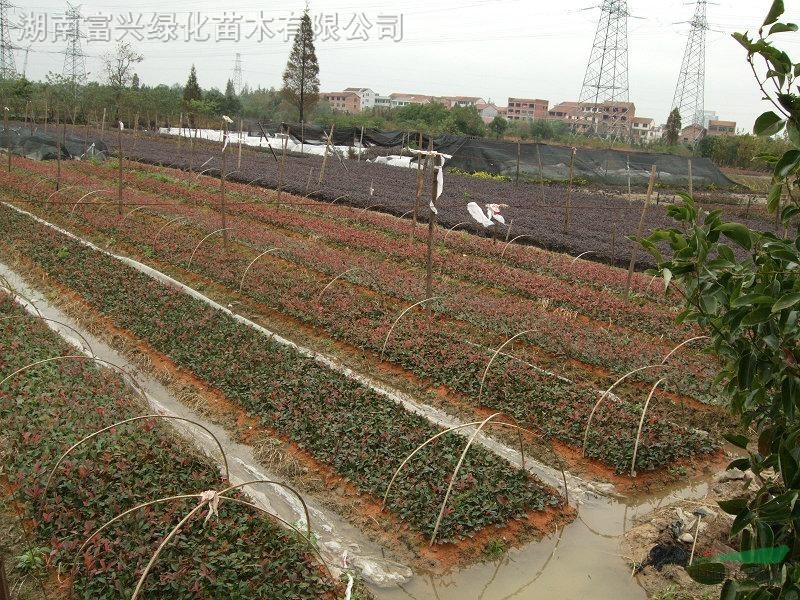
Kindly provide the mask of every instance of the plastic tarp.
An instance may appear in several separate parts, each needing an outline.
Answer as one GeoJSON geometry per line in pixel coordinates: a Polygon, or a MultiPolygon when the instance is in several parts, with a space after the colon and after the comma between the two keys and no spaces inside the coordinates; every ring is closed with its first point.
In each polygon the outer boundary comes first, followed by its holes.
{"type": "Polygon", "coordinates": [[[10,143],[12,152],[33,160],[56,160],[60,149],[62,160],[88,158],[107,159],[109,154],[108,148],[102,141],[95,139],[86,139],[69,134],[65,136],[63,143],[59,145],[56,134],[49,132],[45,133],[41,130],[22,127],[9,127],[8,136],[4,128],[0,125],[0,148],[7,149],[10,143]]]}
{"type": "MultiPolygon", "coordinates": [[[[632,185],[639,186],[647,185],[652,167],[655,163],[659,182],[687,187],[689,176],[688,158],[674,155],[606,149],[578,148],[575,159],[574,175],[576,179],[617,186],[626,186],[629,178],[632,185]]],[[[517,143],[456,135],[441,135],[433,139],[435,151],[453,156],[447,166],[469,172],[483,171],[488,173],[516,177],[517,163],[517,143]]],[[[541,176],[547,181],[568,181],[572,147],[545,144],[524,143],[520,145],[519,165],[520,177],[535,180],[541,176]]],[[[694,185],[701,187],[735,188],[736,184],[725,176],[709,159],[694,157],[692,161],[692,176],[694,185]]],[[[387,131],[364,128],[363,145],[391,148],[418,144],[419,134],[415,132],[387,131]]],[[[330,127],[282,123],[263,126],[270,133],[284,131],[306,144],[324,144],[330,127]]],[[[338,146],[360,145],[361,128],[334,128],[332,142],[338,146]]],[[[423,134],[423,148],[427,149],[430,139],[423,134]]]]}

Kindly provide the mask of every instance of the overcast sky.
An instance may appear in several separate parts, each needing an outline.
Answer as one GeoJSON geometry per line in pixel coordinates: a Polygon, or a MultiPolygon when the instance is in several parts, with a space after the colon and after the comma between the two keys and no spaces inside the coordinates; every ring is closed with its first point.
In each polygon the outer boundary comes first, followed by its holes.
{"type": "MultiPolygon", "coordinates": [[[[508,96],[545,98],[552,104],[578,98],[598,20],[600,0],[574,0],[410,0],[398,1],[310,0],[311,12],[327,23],[328,36],[337,31],[340,39],[317,39],[322,91],[337,91],[349,86],[369,87],[383,94],[398,92],[479,96],[505,107],[508,96]],[[402,15],[402,39],[378,39],[381,26],[385,36],[401,37],[394,23],[402,15]]],[[[122,5],[106,0],[84,0],[81,5],[83,17],[99,17],[84,34],[101,37],[107,29],[114,40],[124,34],[146,58],[137,70],[144,84],[185,82],[191,63],[196,63],[200,85],[223,87],[232,73],[236,52],[242,55],[244,81],[251,86],[279,86],[290,46],[285,33],[287,21],[303,12],[304,1],[285,0],[277,3],[249,0],[224,4],[205,0],[135,1],[122,5]],[[147,38],[167,30],[171,22],[178,25],[179,40],[166,42],[147,38]],[[196,34],[208,41],[184,41],[189,23],[205,23],[196,34]],[[154,13],[158,12],[161,29],[152,26],[154,13]],[[111,25],[103,26],[104,19],[111,17],[111,25]],[[133,24],[126,33],[121,24],[133,24]],[[258,26],[271,18],[265,29],[258,26]]],[[[658,123],[665,121],[673,96],[694,5],[682,0],[629,0],[630,99],[635,102],[637,115],[654,117],[658,123]]],[[[708,7],[709,21],[705,106],[723,118],[737,121],[739,128],[747,129],[764,108],[741,47],[729,37],[731,32],[757,29],[773,0],[720,0],[708,7]]],[[[37,79],[63,69],[65,41],[55,39],[67,3],[53,0],[38,0],[35,6],[21,0],[11,16],[23,26],[12,34],[18,69],[22,69],[26,47],[30,46],[27,77],[37,79]],[[38,16],[38,22],[23,16],[32,13],[38,16]],[[41,15],[49,15],[45,29],[41,15]]],[[[111,44],[86,39],[83,44],[91,80],[101,77],[101,56],[111,44]]],[[[776,36],[790,55],[800,53],[800,33],[776,36]]],[[[800,0],[787,0],[786,19],[800,23],[800,0]]]]}

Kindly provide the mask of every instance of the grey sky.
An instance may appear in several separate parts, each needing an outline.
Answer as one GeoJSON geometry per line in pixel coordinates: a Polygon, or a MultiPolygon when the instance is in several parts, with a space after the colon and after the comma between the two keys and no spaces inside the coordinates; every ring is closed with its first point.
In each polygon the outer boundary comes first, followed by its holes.
{"type": "MultiPolygon", "coordinates": [[[[311,12],[339,16],[339,29],[344,29],[356,13],[364,13],[373,25],[369,41],[318,41],[322,90],[337,91],[348,86],[365,86],[385,94],[397,91],[450,95],[476,95],[504,106],[508,96],[547,98],[552,104],[578,97],[599,14],[599,0],[436,0],[419,0],[358,2],[354,0],[311,0],[311,12]],[[403,15],[403,41],[376,40],[377,15],[403,15]]],[[[637,113],[663,122],[670,108],[689,25],[673,23],[690,20],[695,6],[682,0],[628,0],[631,13],[638,18],[629,19],[630,77],[631,100],[636,103],[637,113]]],[[[279,86],[290,45],[279,35],[272,40],[231,42],[135,41],[135,46],[146,58],[137,71],[146,84],[185,82],[191,63],[196,63],[200,85],[223,87],[232,70],[236,51],[242,54],[245,81],[252,86],[279,86]]],[[[731,32],[757,29],[772,0],[720,0],[708,9],[712,30],[708,32],[706,93],[706,109],[717,111],[722,119],[736,120],[740,128],[750,128],[755,117],[765,110],[741,47],[729,37],[731,32]]],[[[287,18],[302,12],[305,2],[290,0],[272,4],[251,0],[225,4],[203,0],[142,1],[123,4],[100,0],[83,0],[83,15],[145,13],[141,23],[149,21],[153,12],[174,13],[178,22],[184,25],[192,11],[210,17],[234,11],[246,19],[256,19],[263,10],[267,18],[287,18]]],[[[64,41],[52,41],[52,20],[47,41],[32,43],[27,72],[30,78],[40,78],[50,71],[62,72],[64,41]]],[[[41,0],[35,4],[18,1],[14,17],[30,12],[63,15],[65,2],[41,0]]],[[[84,43],[91,78],[98,78],[101,70],[99,56],[109,48],[105,43],[84,43]]],[[[777,38],[791,55],[800,50],[800,34],[783,34],[777,38]]],[[[800,23],[800,2],[788,1],[787,19],[800,23]]],[[[17,51],[18,69],[23,65],[24,50],[17,51]]],[[[24,48],[31,42],[15,40],[15,44],[24,48]]],[[[205,31],[214,33],[210,22],[205,31]]]]}

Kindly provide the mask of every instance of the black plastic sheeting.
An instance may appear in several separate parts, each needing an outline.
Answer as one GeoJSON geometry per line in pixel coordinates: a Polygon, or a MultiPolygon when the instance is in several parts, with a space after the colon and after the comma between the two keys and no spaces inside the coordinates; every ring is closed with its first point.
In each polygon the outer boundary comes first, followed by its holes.
{"type": "MultiPolygon", "coordinates": [[[[671,186],[689,187],[689,158],[674,155],[624,151],[620,150],[579,148],[576,152],[574,167],[574,177],[579,180],[617,186],[627,186],[629,179],[632,186],[647,186],[652,166],[656,166],[658,181],[671,186]]],[[[433,139],[435,150],[453,156],[446,166],[468,172],[483,172],[517,178],[518,145],[512,142],[454,135],[441,135],[433,139]]],[[[519,174],[521,178],[538,181],[540,177],[547,181],[567,181],[569,177],[572,147],[535,143],[519,144],[519,174]]],[[[698,187],[736,188],[737,184],[725,176],[709,159],[695,157],[691,159],[693,186],[698,187]]],[[[363,129],[363,146],[368,147],[396,147],[419,144],[419,134],[414,132],[388,131],[367,128],[363,129]]],[[[307,144],[324,144],[331,129],[318,126],[282,123],[263,126],[269,134],[284,132],[307,144]]],[[[352,146],[361,141],[361,128],[333,128],[332,143],[338,146],[352,146]]],[[[429,148],[430,137],[422,134],[422,148],[429,148]]]]}
{"type": "Polygon", "coordinates": [[[0,126],[0,148],[8,149],[9,141],[13,153],[34,160],[56,160],[60,151],[62,160],[92,158],[104,160],[109,156],[108,148],[105,143],[97,139],[83,138],[68,134],[63,138],[63,143],[59,145],[55,133],[49,132],[45,133],[41,130],[22,127],[9,127],[8,137],[4,128],[0,126]]]}

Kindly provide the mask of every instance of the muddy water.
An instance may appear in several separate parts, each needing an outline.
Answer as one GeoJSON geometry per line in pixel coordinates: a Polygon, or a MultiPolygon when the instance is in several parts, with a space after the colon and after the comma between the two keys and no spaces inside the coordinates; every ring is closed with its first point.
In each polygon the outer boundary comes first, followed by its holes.
{"type": "Polygon", "coordinates": [[[411,582],[388,589],[372,589],[379,600],[472,600],[498,600],[589,599],[642,600],[647,596],[633,577],[626,558],[619,555],[621,537],[632,525],[634,519],[677,500],[704,497],[708,491],[707,483],[700,483],[680,489],[665,491],[657,497],[619,500],[599,497],[588,499],[579,507],[579,519],[542,540],[519,550],[513,550],[500,560],[475,566],[443,576],[416,574],[411,582]]]}

